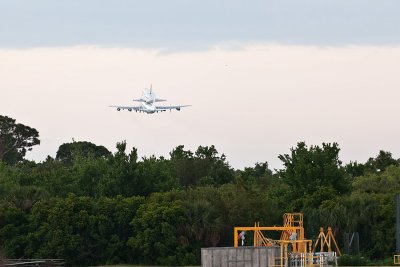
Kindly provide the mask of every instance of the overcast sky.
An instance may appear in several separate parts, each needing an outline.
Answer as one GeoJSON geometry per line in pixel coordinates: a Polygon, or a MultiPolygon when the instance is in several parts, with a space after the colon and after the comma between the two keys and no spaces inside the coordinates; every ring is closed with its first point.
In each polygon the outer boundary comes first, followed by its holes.
{"type": "Polygon", "coordinates": [[[323,142],[338,142],[341,148],[341,159],[345,162],[357,160],[362,162],[377,154],[380,149],[391,151],[396,158],[400,157],[399,101],[400,97],[400,1],[345,0],[341,1],[235,1],[70,1],[35,1],[1,0],[0,6],[0,114],[9,116],[38,130],[42,144],[27,154],[29,158],[42,162],[48,154],[54,157],[59,145],[72,141],[90,141],[114,151],[116,141],[127,140],[129,147],[136,146],[141,156],[166,156],[178,144],[194,151],[198,145],[215,145],[219,152],[224,152],[233,167],[241,168],[268,160],[272,168],[280,168],[279,154],[287,153],[299,141],[305,141],[310,145],[319,145],[323,142]],[[151,82],[158,97],[169,99],[168,104],[192,104],[193,106],[178,112],[149,115],[116,111],[107,105],[130,105],[151,82]]]}

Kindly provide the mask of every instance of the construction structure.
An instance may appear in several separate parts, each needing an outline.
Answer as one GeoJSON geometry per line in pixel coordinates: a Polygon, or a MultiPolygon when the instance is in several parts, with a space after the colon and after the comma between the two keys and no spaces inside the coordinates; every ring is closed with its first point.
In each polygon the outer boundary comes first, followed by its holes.
{"type": "Polygon", "coordinates": [[[326,235],[321,227],[318,239],[313,247],[312,240],[305,238],[302,213],[285,213],[283,216],[283,226],[260,226],[259,222],[250,227],[234,227],[234,248],[218,248],[202,249],[202,267],[256,267],[260,266],[269,267],[303,267],[337,265],[336,256],[336,252],[340,255],[340,251],[331,229],[329,226],[326,235]],[[336,251],[332,252],[333,244],[336,251]],[[273,235],[280,238],[272,238],[273,235]],[[316,251],[319,244],[319,252],[316,251]]]}
{"type": "Polygon", "coordinates": [[[332,252],[332,244],[334,244],[337,253],[341,256],[341,252],[339,248],[332,232],[332,228],[328,226],[328,230],[326,235],[324,232],[324,228],[321,227],[320,229],[320,233],[314,246],[313,252],[314,250],[315,252],[319,243],[320,247],[320,252],[324,252],[326,246],[327,250],[327,252],[332,252]]]}

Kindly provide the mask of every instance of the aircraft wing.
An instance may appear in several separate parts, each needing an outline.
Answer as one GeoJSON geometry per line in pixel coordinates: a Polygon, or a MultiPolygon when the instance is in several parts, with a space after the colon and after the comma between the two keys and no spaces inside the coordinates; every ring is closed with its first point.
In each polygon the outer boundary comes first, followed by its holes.
{"type": "Polygon", "coordinates": [[[171,110],[176,109],[176,110],[180,111],[181,108],[186,107],[192,106],[190,105],[181,105],[179,106],[156,106],[156,110],[161,111],[171,110]]]}
{"type": "Polygon", "coordinates": [[[141,106],[109,106],[112,107],[117,108],[118,111],[122,110],[126,110],[125,109],[130,111],[135,110],[133,111],[137,111],[141,110],[141,106]]]}

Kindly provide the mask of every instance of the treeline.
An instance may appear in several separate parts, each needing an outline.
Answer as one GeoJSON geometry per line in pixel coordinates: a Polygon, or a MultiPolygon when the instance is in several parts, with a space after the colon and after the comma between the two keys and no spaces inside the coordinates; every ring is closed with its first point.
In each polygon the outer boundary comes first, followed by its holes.
{"type": "Polygon", "coordinates": [[[308,146],[304,142],[300,142],[286,154],[279,155],[284,167],[274,172],[269,169],[266,162],[241,170],[234,170],[227,161],[225,155],[219,153],[214,146],[200,146],[193,152],[181,146],[174,148],[168,158],[151,156],[139,159],[135,148],[127,149],[125,141],[117,143],[117,153],[112,153],[104,147],[88,142],[71,142],[59,146],[56,158],[49,157],[41,163],[24,160],[26,150],[39,143],[38,133],[29,128],[34,135],[31,144],[28,139],[22,147],[10,147],[12,134],[22,130],[24,125],[5,131],[9,125],[16,125],[12,118],[0,117],[0,257],[17,258],[64,258],[69,265],[92,265],[118,263],[156,264],[163,265],[200,265],[200,248],[214,246],[233,246],[233,227],[251,225],[258,221],[263,225],[281,225],[283,212],[304,212],[306,237],[316,238],[320,227],[332,226],[340,243],[344,232],[359,232],[361,254],[371,259],[383,259],[391,256],[395,250],[395,195],[400,189],[400,173],[399,160],[393,158],[390,152],[381,151],[364,163],[351,162],[344,165],[339,158],[340,149],[336,143],[308,146]],[[1,123],[6,118],[7,123],[1,123]]]}

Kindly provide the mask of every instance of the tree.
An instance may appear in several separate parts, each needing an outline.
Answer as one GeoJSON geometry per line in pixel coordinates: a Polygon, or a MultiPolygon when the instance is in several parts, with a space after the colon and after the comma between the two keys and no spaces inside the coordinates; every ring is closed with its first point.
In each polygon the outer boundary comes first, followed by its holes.
{"type": "Polygon", "coordinates": [[[272,176],[272,172],[268,167],[268,162],[260,163],[257,162],[254,167],[247,167],[243,170],[245,171],[240,171],[240,176],[246,180],[259,180],[263,177],[268,177],[272,176]]]}
{"type": "MultiPolygon", "coordinates": [[[[26,244],[26,236],[29,230],[28,227],[28,215],[21,210],[6,201],[0,200],[0,253],[4,253],[7,258],[19,258],[24,256],[24,251],[26,244]]],[[[0,257],[1,260],[1,254],[0,257]]]]}
{"type": "Polygon", "coordinates": [[[127,244],[132,247],[134,252],[138,253],[142,257],[138,257],[138,263],[144,263],[173,266],[182,265],[187,265],[193,262],[195,258],[194,254],[188,250],[190,245],[184,235],[184,227],[186,224],[185,209],[182,201],[176,200],[174,194],[169,193],[155,193],[143,204],[139,208],[134,219],[131,223],[134,233],[132,237],[128,240],[127,244]]]}
{"type": "Polygon", "coordinates": [[[392,156],[392,153],[386,151],[380,150],[378,155],[374,158],[370,157],[367,162],[363,164],[364,163],[351,162],[345,166],[346,172],[347,173],[354,177],[365,175],[369,173],[376,173],[383,172],[390,166],[400,166],[400,159],[395,160],[392,156]]]}
{"type": "Polygon", "coordinates": [[[27,245],[25,252],[25,257],[42,258],[61,258],[65,259],[68,266],[95,265],[110,263],[119,263],[133,260],[131,250],[125,245],[132,233],[132,229],[128,223],[134,218],[139,205],[143,202],[143,198],[139,197],[125,198],[119,196],[115,198],[107,198],[95,199],[87,197],[79,197],[71,194],[66,198],[52,198],[45,201],[41,201],[35,204],[30,215],[30,231],[27,236],[27,245]]]}
{"type": "Polygon", "coordinates": [[[226,157],[223,153],[220,157],[216,148],[213,146],[199,146],[194,154],[190,151],[185,151],[183,146],[178,146],[170,153],[171,159],[171,166],[174,173],[179,180],[180,184],[184,186],[205,185],[209,184],[222,185],[220,184],[228,183],[233,180],[234,172],[226,161],[226,157]]]}
{"type": "Polygon", "coordinates": [[[87,157],[92,156],[93,158],[97,158],[106,157],[111,155],[111,153],[108,149],[103,146],[98,146],[90,142],[84,141],[80,141],[76,142],[74,141],[71,143],[65,143],[60,146],[58,150],[56,155],[56,159],[61,161],[67,164],[71,164],[72,162],[77,156],[82,157],[87,157]]]}
{"type": "Polygon", "coordinates": [[[184,146],[180,145],[174,149],[170,153],[172,170],[174,174],[179,180],[180,184],[186,186],[194,184],[197,182],[193,166],[194,164],[193,153],[189,150],[184,150],[184,146]]]}
{"type": "Polygon", "coordinates": [[[350,191],[350,184],[345,172],[341,165],[338,155],[340,150],[337,143],[323,143],[321,147],[312,145],[309,149],[304,142],[299,142],[296,148],[292,148],[290,154],[279,155],[279,159],[283,162],[285,168],[279,171],[280,175],[286,183],[290,186],[293,199],[299,202],[294,208],[300,208],[306,205],[316,207],[323,201],[330,199],[335,196],[346,193],[350,191]]]}
{"type": "Polygon", "coordinates": [[[350,175],[352,177],[356,177],[361,176],[365,173],[366,167],[366,165],[362,163],[358,163],[356,160],[355,162],[351,162],[347,164],[346,163],[345,169],[346,173],[350,175]]]}
{"type": "Polygon", "coordinates": [[[362,176],[354,178],[352,185],[353,189],[351,195],[344,197],[340,199],[341,206],[340,211],[346,213],[340,216],[346,231],[351,232],[355,231],[360,233],[360,248],[365,255],[373,259],[381,259],[385,257],[391,257],[392,253],[395,249],[395,223],[396,219],[395,196],[400,190],[400,167],[390,166],[385,171],[373,173],[369,172],[362,176]]]}
{"type": "Polygon", "coordinates": [[[35,129],[25,125],[16,122],[16,120],[9,117],[0,115],[0,161],[3,161],[9,164],[14,164],[22,161],[27,151],[32,150],[32,146],[40,144],[39,135],[38,131],[35,129]]]}
{"type": "Polygon", "coordinates": [[[378,155],[374,158],[369,158],[366,164],[368,170],[375,172],[381,172],[385,171],[387,167],[392,165],[397,166],[399,166],[399,160],[397,160],[393,158],[391,153],[386,151],[380,150],[378,155]]]}

